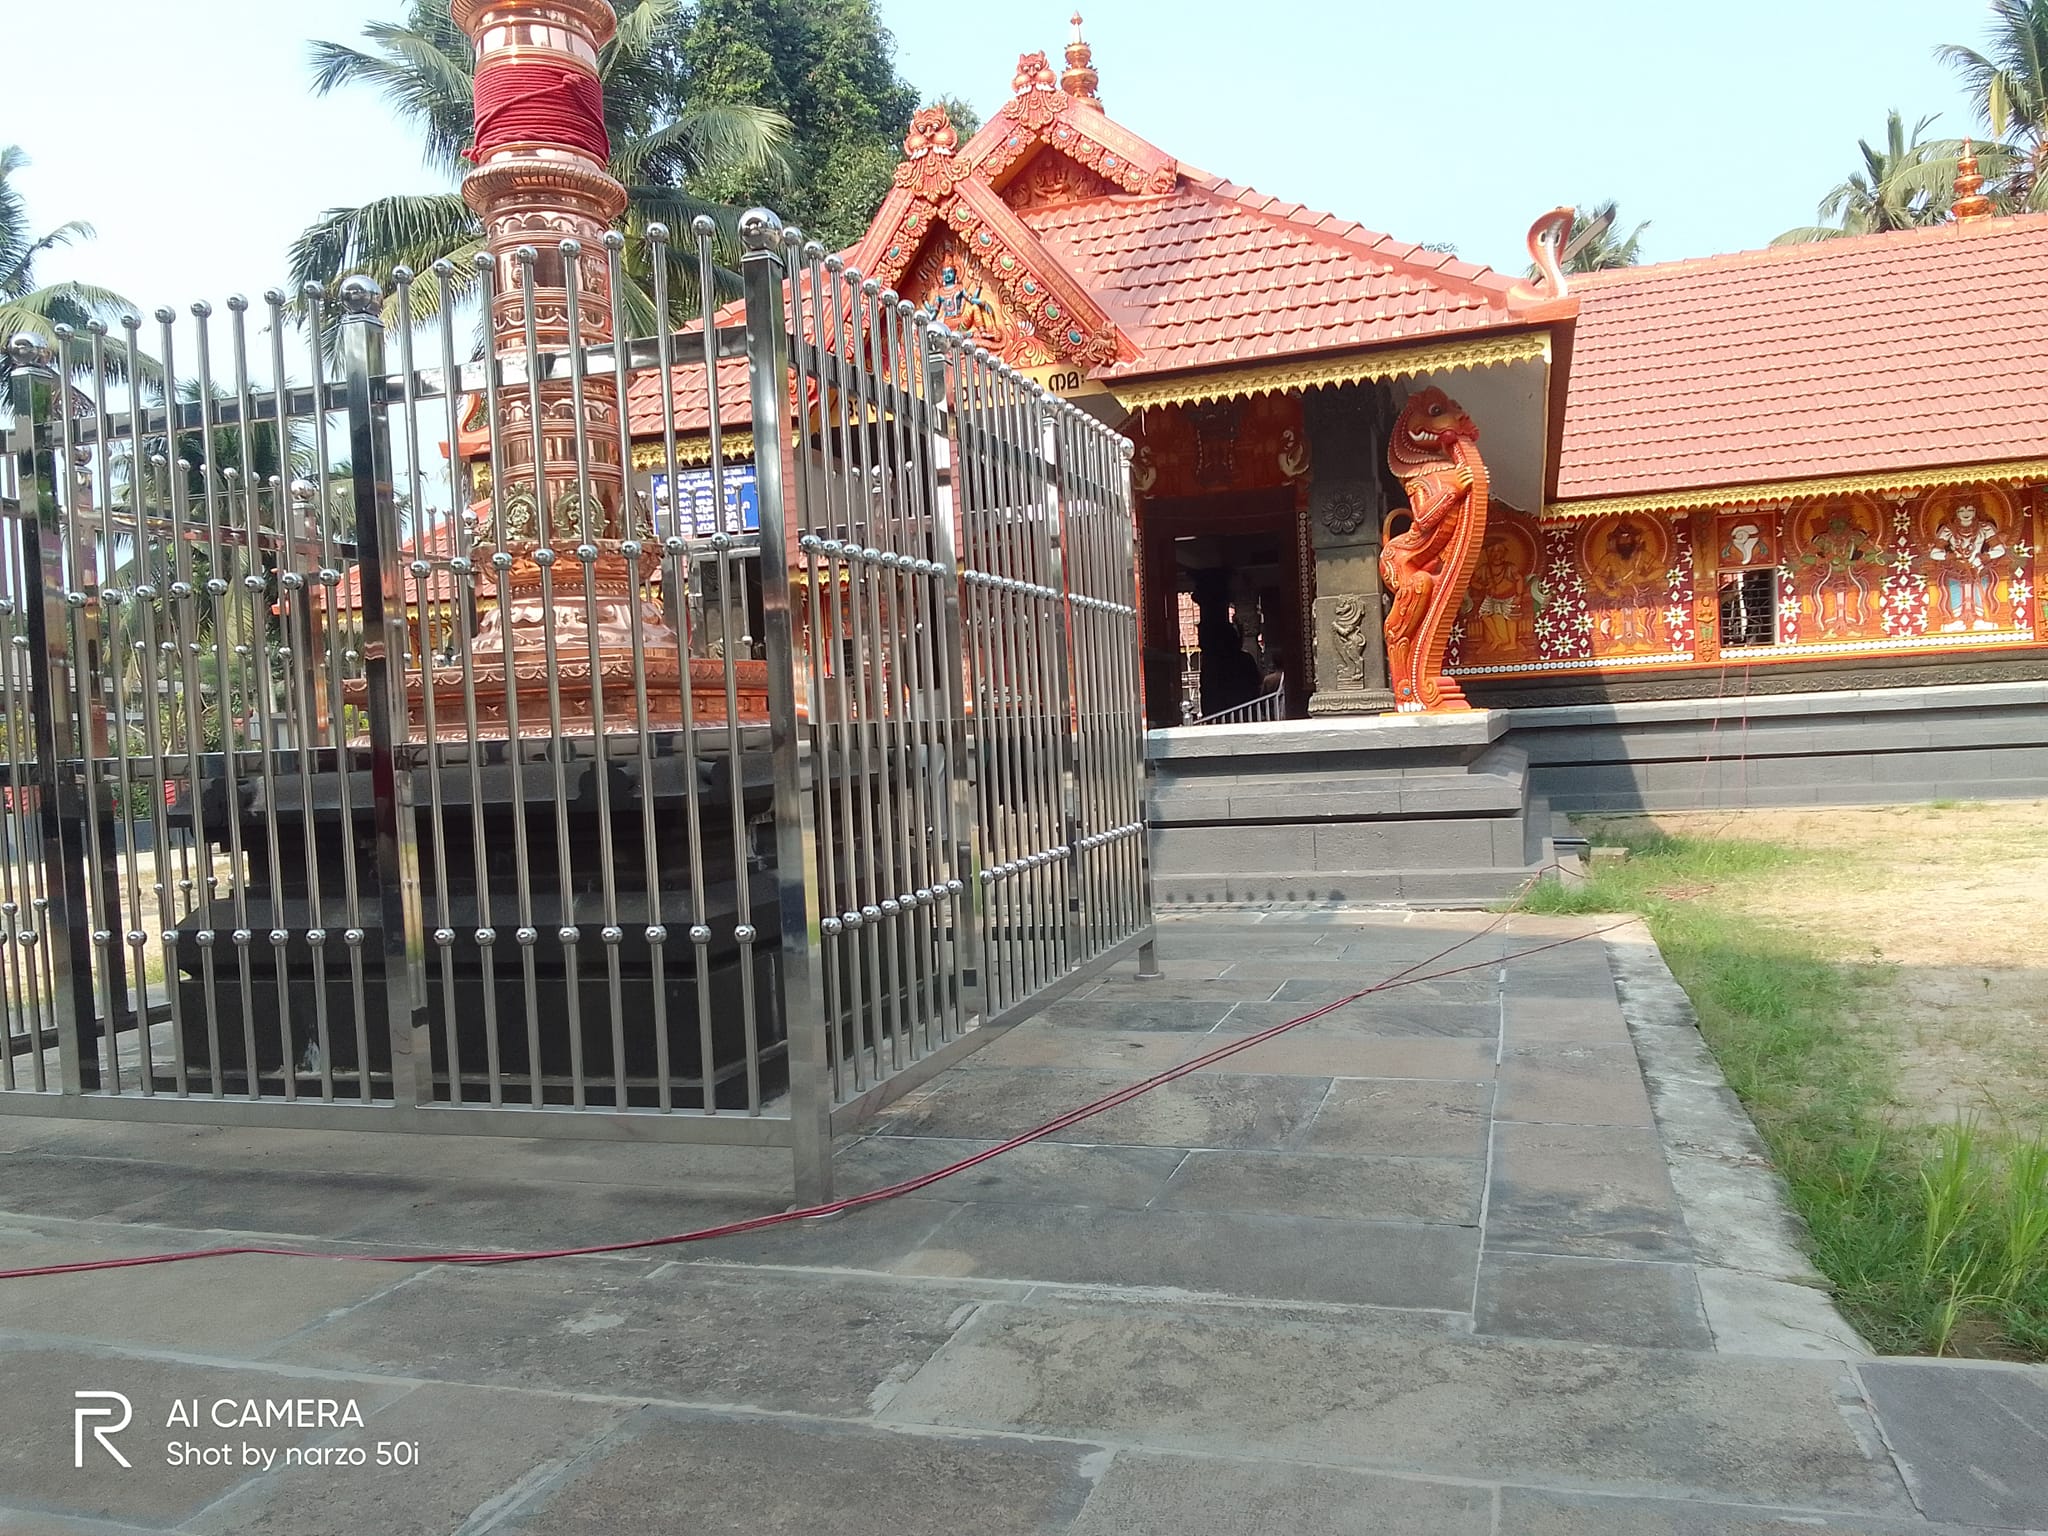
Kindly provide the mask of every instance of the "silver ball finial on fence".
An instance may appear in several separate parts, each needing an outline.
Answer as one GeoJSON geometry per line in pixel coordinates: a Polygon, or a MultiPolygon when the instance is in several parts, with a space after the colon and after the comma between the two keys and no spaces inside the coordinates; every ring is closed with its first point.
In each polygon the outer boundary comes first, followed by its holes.
{"type": "Polygon", "coordinates": [[[27,332],[18,332],[9,340],[8,353],[16,365],[25,367],[35,364],[42,351],[42,344],[37,336],[27,332]]]}
{"type": "Polygon", "coordinates": [[[765,251],[774,249],[780,237],[782,222],[774,212],[762,207],[751,207],[740,215],[738,226],[743,245],[750,251],[765,251]]]}
{"type": "Polygon", "coordinates": [[[339,296],[344,312],[350,315],[369,316],[377,314],[381,308],[383,293],[378,283],[367,275],[357,274],[344,279],[339,288],[339,296]]]}

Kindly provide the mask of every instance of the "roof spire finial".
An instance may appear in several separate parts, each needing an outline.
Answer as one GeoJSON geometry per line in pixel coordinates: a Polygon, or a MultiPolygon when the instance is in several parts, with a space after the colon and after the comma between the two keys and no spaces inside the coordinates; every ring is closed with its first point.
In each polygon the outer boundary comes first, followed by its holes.
{"type": "Polygon", "coordinates": [[[1957,163],[1951,212],[1952,218],[1959,223],[1983,219],[1989,215],[1992,207],[1990,198],[1982,193],[1983,178],[1979,172],[1973,142],[1966,138],[1962,144],[1962,151],[1957,163]]]}
{"type": "Polygon", "coordinates": [[[1065,57],[1068,67],[1059,80],[1064,92],[1079,101],[1100,110],[1101,104],[1098,96],[1099,74],[1092,66],[1092,49],[1083,36],[1083,18],[1077,10],[1071,18],[1072,30],[1071,38],[1065,50],[1065,57]]]}

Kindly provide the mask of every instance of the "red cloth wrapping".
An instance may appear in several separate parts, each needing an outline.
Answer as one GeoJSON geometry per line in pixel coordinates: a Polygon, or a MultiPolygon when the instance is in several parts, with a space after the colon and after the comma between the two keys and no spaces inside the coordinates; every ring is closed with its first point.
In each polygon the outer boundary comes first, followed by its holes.
{"type": "Polygon", "coordinates": [[[602,165],[609,160],[609,138],[604,124],[602,87],[593,76],[552,64],[510,63],[487,69],[475,79],[474,143],[462,153],[473,163],[504,143],[543,142],[577,148],[602,165]]]}

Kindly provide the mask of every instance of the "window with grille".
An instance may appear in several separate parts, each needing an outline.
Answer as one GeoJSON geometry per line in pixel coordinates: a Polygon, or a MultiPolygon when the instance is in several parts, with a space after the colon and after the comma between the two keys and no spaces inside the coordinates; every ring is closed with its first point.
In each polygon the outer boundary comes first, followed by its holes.
{"type": "Polygon", "coordinates": [[[1720,594],[1720,643],[1723,648],[1770,645],[1777,640],[1778,571],[1767,567],[1743,571],[1725,578],[1720,594]]]}

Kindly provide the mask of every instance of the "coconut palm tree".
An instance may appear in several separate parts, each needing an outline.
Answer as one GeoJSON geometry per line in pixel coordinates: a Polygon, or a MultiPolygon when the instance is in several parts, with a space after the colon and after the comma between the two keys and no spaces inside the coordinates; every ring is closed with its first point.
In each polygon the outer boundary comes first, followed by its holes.
{"type": "MultiPolygon", "coordinates": [[[[1961,142],[1953,140],[1928,141],[1922,138],[1935,117],[1923,117],[1908,131],[1899,110],[1887,114],[1886,132],[1880,148],[1859,140],[1862,166],[1825,195],[1818,206],[1819,224],[1791,229],[1774,239],[1773,245],[1796,244],[1921,227],[1942,222],[1948,218],[1961,142]]],[[[2001,146],[1984,146],[1976,150],[1982,171],[1991,178],[2002,174],[2009,162],[2001,146]]]]}
{"type": "Polygon", "coordinates": [[[110,290],[76,282],[38,283],[36,272],[39,257],[94,235],[90,224],[73,220],[40,235],[31,234],[25,202],[10,178],[30,162],[19,146],[0,147],[0,383],[12,373],[13,362],[5,343],[18,334],[36,337],[46,356],[53,355],[56,326],[82,328],[94,318],[109,320],[133,306],[110,290]]]}
{"type": "MultiPolygon", "coordinates": [[[[747,105],[691,105],[675,100],[673,50],[687,13],[683,0],[616,0],[619,34],[600,59],[613,174],[628,190],[625,306],[629,328],[641,335],[655,330],[647,225],[662,221],[681,237],[670,248],[671,324],[697,310],[694,244],[684,235],[695,216],[708,213],[729,229],[737,211],[693,196],[692,180],[711,171],[732,171],[755,179],[784,170],[788,125],[780,115],[747,105]]],[[[411,0],[403,22],[372,22],[364,28],[368,50],[328,41],[313,44],[313,88],[320,96],[348,85],[369,85],[420,135],[425,163],[452,181],[459,178],[472,124],[473,50],[469,39],[452,21],[449,0],[411,0]]],[[[483,247],[482,227],[457,191],[385,197],[360,207],[332,209],[295,242],[291,258],[294,281],[333,284],[350,273],[367,272],[390,289],[392,269],[404,264],[420,275],[412,287],[415,316],[433,314],[446,297],[458,299],[477,281],[471,260],[483,247]],[[456,265],[445,296],[431,266],[444,257],[456,265]]]]}
{"type": "Polygon", "coordinates": [[[1981,118],[2013,163],[2002,184],[2003,202],[2012,209],[2048,209],[2048,0],[1992,0],[1992,26],[1986,52],[1954,43],[1936,49],[1937,57],[1958,71],[1981,118]]]}

